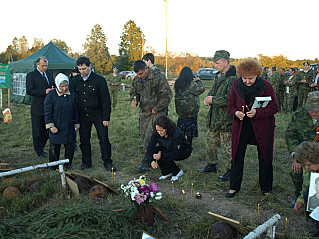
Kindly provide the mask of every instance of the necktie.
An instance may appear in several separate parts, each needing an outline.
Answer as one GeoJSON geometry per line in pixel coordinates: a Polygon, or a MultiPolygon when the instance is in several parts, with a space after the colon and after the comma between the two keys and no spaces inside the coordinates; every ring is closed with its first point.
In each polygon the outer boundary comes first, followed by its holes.
{"type": "Polygon", "coordinates": [[[44,71],[42,74],[45,80],[46,80],[48,84],[49,86],[49,82],[45,75],[44,71]]]}

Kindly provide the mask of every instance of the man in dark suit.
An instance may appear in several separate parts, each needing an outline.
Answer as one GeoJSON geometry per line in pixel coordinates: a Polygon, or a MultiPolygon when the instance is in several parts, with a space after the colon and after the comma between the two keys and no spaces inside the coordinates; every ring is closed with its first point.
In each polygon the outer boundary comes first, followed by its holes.
{"type": "Polygon", "coordinates": [[[44,114],[44,101],[46,96],[51,89],[54,88],[54,81],[52,73],[47,71],[48,65],[48,60],[44,57],[39,57],[36,62],[37,69],[27,74],[26,79],[26,90],[27,94],[31,96],[31,113],[32,133],[34,148],[37,154],[41,158],[46,158],[47,153],[44,149],[46,143],[48,138],[48,132],[45,127],[44,114]]]}
{"type": "Polygon", "coordinates": [[[104,166],[107,171],[116,171],[116,168],[113,166],[111,158],[111,145],[108,136],[108,128],[110,120],[111,108],[111,101],[107,84],[105,79],[91,70],[91,63],[88,57],[79,57],[76,62],[80,73],[74,77],[70,83],[70,87],[77,93],[78,99],[78,105],[80,124],[81,126],[79,131],[80,135],[80,146],[82,153],[82,162],[81,169],[92,168],[92,162],[91,143],[90,144],[92,124],[95,126],[99,140],[102,159],[104,162],[104,166]]]}

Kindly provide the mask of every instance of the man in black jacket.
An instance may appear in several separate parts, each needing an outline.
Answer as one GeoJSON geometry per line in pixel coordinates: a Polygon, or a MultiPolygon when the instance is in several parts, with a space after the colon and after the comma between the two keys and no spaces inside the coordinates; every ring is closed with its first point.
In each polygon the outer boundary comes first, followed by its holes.
{"type": "Polygon", "coordinates": [[[76,91],[78,98],[78,105],[80,124],[81,126],[79,131],[80,135],[80,146],[82,153],[82,161],[81,170],[92,167],[91,150],[91,145],[90,143],[92,124],[94,124],[100,142],[101,154],[105,169],[109,171],[116,171],[116,168],[113,166],[111,158],[111,145],[108,136],[108,128],[110,120],[111,108],[111,102],[108,87],[105,79],[91,70],[91,64],[89,58],[85,57],[79,57],[76,62],[80,73],[72,79],[70,87],[76,91]]]}
{"type": "Polygon", "coordinates": [[[43,104],[47,94],[54,86],[54,81],[52,73],[47,71],[48,65],[48,60],[44,57],[39,57],[36,62],[37,69],[27,74],[26,79],[26,90],[27,94],[31,96],[31,113],[32,133],[34,148],[37,154],[41,158],[46,158],[47,153],[44,149],[48,138],[48,131],[46,130],[44,118],[44,106],[43,104]]]}

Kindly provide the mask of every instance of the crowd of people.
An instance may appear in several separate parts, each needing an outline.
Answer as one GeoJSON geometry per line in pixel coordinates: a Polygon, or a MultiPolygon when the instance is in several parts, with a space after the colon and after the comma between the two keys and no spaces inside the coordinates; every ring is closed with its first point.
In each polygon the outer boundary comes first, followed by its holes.
{"type": "MultiPolygon", "coordinates": [[[[305,203],[305,196],[309,189],[309,171],[319,172],[318,168],[309,166],[318,163],[307,156],[307,151],[314,153],[309,148],[318,148],[319,143],[312,143],[306,147],[306,142],[317,141],[319,129],[319,92],[317,88],[319,69],[316,74],[311,71],[309,62],[304,62],[304,69],[301,73],[295,68],[290,68],[288,75],[282,67],[278,73],[276,67],[271,67],[271,75],[268,67],[263,67],[258,60],[251,58],[243,59],[236,67],[230,65],[230,53],[225,50],[217,50],[212,59],[218,72],[212,82],[212,86],[204,100],[203,104],[207,107],[206,166],[198,171],[205,173],[223,172],[219,177],[221,181],[230,183],[229,191],[225,193],[226,198],[233,198],[240,191],[246,150],[248,144],[256,145],[259,165],[259,182],[261,193],[267,195],[272,192],[273,178],[273,151],[275,131],[275,114],[280,110],[293,115],[286,131],[286,140],[292,160],[292,168],[290,173],[295,189],[296,200],[290,205],[298,212],[305,203]],[[301,147],[303,153],[299,152],[301,147]]],[[[112,72],[105,78],[93,72],[90,60],[85,57],[79,57],[76,62],[77,65],[70,78],[60,72],[54,79],[51,73],[47,71],[48,61],[45,57],[40,57],[36,63],[37,69],[27,74],[26,86],[27,92],[31,97],[31,117],[33,142],[35,151],[40,158],[47,158],[47,153],[44,149],[48,138],[50,142],[49,162],[59,160],[61,144],[66,148],[64,157],[70,160],[66,167],[71,168],[76,144],[76,132],[79,131],[82,160],[81,169],[92,168],[91,137],[92,124],[96,128],[104,167],[108,171],[117,171],[111,159],[111,145],[108,135],[108,128],[110,121],[111,109],[116,107],[119,87],[121,78],[115,65],[112,72]]],[[[175,108],[178,116],[177,124],[168,117],[168,107],[174,96],[166,78],[155,65],[155,59],[153,53],[147,53],[142,60],[137,60],[132,67],[136,74],[130,92],[130,105],[134,108],[139,107],[139,134],[142,140],[145,154],[136,171],[144,173],[150,166],[154,169],[160,168],[162,175],[159,180],[170,178],[174,182],[185,173],[174,161],[184,160],[191,156],[193,138],[198,136],[198,113],[201,105],[199,97],[206,90],[198,76],[194,77],[192,70],[187,66],[182,69],[174,85],[175,108]]]]}

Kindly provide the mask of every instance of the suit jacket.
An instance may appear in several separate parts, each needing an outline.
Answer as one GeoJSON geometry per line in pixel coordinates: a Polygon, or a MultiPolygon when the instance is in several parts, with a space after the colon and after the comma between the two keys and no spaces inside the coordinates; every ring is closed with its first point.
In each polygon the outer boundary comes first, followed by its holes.
{"type": "Polygon", "coordinates": [[[49,88],[53,88],[54,86],[54,81],[52,73],[48,71],[45,72],[49,83],[44,79],[40,72],[37,69],[27,74],[26,79],[26,90],[27,94],[31,96],[31,115],[38,116],[44,116],[44,102],[46,95],[46,89],[49,88]]]}

